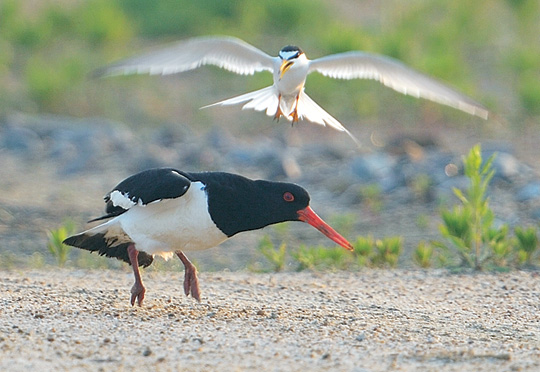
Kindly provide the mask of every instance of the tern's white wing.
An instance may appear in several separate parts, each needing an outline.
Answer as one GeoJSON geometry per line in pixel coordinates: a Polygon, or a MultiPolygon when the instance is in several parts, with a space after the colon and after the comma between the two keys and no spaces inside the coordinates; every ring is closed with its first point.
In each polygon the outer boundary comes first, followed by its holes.
{"type": "Polygon", "coordinates": [[[182,72],[194,69],[202,65],[211,64],[239,74],[248,75],[264,70],[273,71],[273,58],[267,54],[247,43],[239,39],[231,37],[201,37],[187,40],[166,48],[128,59],[106,66],[95,71],[94,76],[104,76],[130,74],[139,74],[164,75],[182,72]]]}
{"type": "Polygon", "coordinates": [[[343,79],[374,79],[391,88],[404,94],[427,99],[456,108],[465,112],[487,119],[488,111],[481,105],[468,97],[437,81],[408,67],[399,61],[388,57],[363,52],[353,51],[324,57],[310,61],[309,73],[315,71],[329,77],[343,79]]]}

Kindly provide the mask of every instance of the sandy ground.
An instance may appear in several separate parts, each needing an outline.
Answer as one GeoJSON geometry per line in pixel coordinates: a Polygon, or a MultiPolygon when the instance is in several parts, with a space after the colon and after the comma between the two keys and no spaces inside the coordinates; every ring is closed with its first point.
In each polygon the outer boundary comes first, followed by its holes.
{"type": "Polygon", "coordinates": [[[365,271],[357,273],[295,273],[273,274],[229,273],[201,273],[202,304],[195,302],[181,293],[182,273],[158,272],[142,273],[148,290],[143,308],[129,306],[128,300],[133,278],[129,271],[42,270],[0,273],[0,371],[131,371],[135,370],[150,371],[328,371],[540,371],[540,276],[533,272],[517,272],[497,274],[452,275],[442,271],[365,271]]]}

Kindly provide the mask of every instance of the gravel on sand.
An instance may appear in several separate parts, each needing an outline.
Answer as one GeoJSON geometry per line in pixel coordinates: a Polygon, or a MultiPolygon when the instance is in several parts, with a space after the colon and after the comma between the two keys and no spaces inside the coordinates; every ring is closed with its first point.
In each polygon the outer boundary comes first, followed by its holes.
{"type": "Polygon", "coordinates": [[[201,273],[202,304],[184,296],[182,290],[183,273],[159,272],[144,272],[143,276],[147,289],[145,304],[141,308],[128,305],[133,276],[129,271],[34,270],[0,273],[0,371],[131,371],[135,370],[154,371],[381,371],[540,371],[540,275],[536,272],[516,272],[493,274],[450,274],[445,271],[368,270],[354,273],[280,273],[276,274],[232,273],[201,273]]]}

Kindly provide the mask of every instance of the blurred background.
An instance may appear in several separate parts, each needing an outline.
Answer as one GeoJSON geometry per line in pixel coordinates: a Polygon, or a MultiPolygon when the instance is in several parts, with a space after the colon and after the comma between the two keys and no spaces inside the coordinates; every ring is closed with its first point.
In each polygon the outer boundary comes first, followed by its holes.
{"type": "MultiPolygon", "coordinates": [[[[527,186],[534,189],[540,152],[538,129],[540,114],[540,3],[535,0],[413,0],[409,1],[301,0],[294,1],[134,0],[1,0],[0,9],[0,248],[6,268],[29,260],[38,266],[46,257],[46,232],[69,218],[81,229],[85,221],[102,213],[101,197],[128,174],[153,166],[173,166],[187,171],[214,170],[237,172],[247,176],[295,181],[307,187],[313,196],[314,209],[353,237],[357,235],[404,235],[406,249],[437,233],[437,207],[451,199],[451,187],[463,181],[440,180],[435,175],[448,164],[460,165],[460,157],[475,143],[484,142],[484,150],[507,153],[507,161],[498,163],[505,195],[493,200],[509,202],[500,207],[503,222],[518,223],[534,221],[540,214],[536,194],[519,201],[512,197],[527,186]],[[299,45],[310,59],[355,49],[388,55],[444,82],[485,105],[494,114],[486,121],[431,102],[403,96],[373,81],[340,81],[313,74],[307,79],[306,92],[327,111],[343,123],[364,144],[360,151],[346,135],[302,121],[293,128],[285,121],[276,122],[261,113],[242,111],[237,107],[198,109],[205,105],[271,84],[270,73],[241,76],[209,66],[186,73],[164,77],[136,76],[90,79],[91,72],[102,65],[184,39],[204,35],[234,35],[274,56],[285,44],[299,45]],[[411,163],[412,174],[399,173],[411,163]]],[[[229,254],[228,247],[256,245],[260,236],[251,233],[232,244],[195,257],[215,260],[209,267],[240,268],[251,262],[250,256],[229,254]]],[[[318,232],[300,227],[295,239],[319,241],[318,232]]]]}

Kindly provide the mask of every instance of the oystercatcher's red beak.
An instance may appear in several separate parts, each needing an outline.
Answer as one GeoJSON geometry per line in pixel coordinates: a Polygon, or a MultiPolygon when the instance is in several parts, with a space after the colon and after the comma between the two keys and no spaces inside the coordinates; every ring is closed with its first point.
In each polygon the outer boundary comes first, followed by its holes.
{"type": "Polygon", "coordinates": [[[312,207],[307,206],[307,207],[298,211],[299,220],[305,222],[309,224],[317,229],[329,238],[341,246],[348,250],[353,251],[354,249],[352,245],[343,237],[338,233],[318,216],[311,208],[312,207]]]}

